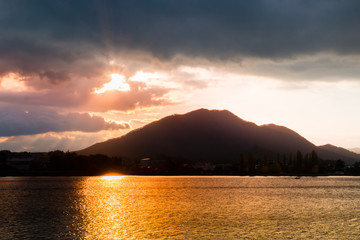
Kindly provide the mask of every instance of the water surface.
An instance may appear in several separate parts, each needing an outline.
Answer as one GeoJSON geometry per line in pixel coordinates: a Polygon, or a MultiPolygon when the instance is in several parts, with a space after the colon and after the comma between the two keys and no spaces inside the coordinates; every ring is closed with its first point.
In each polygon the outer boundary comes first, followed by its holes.
{"type": "Polygon", "coordinates": [[[0,178],[0,239],[360,239],[360,177],[305,177],[298,179],[290,177],[153,177],[125,176],[119,179],[105,179],[101,177],[10,177],[0,178]]]}

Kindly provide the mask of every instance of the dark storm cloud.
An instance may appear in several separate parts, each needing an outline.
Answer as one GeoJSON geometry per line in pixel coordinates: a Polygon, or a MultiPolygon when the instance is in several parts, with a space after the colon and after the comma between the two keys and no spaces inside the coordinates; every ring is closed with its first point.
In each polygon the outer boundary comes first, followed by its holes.
{"type": "MultiPolygon", "coordinates": [[[[27,71],[35,69],[39,72],[55,71],[57,62],[72,63],[78,59],[90,57],[92,51],[105,54],[123,49],[145,51],[161,58],[170,58],[177,54],[210,58],[229,59],[249,56],[271,58],[290,57],[299,54],[310,54],[318,52],[329,51],[341,54],[358,54],[360,50],[360,33],[358,29],[360,22],[360,2],[356,0],[352,1],[321,0],[317,1],[300,0],[294,1],[270,0],[254,0],[250,1],[226,0],[222,1],[208,0],[190,0],[176,1],[160,0],[126,1],[54,0],[50,1],[42,0],[9,0],[0,2],[0,28],[3,33],[0,38],[0,55],[2,65],[27,71]]],[[[0,71],[7,71],[1,65],[0,71]]]]}
{"type": "Polygon", "coordinates": [[[43,71],[45,72],[40,73],[40,78],[45,78],[47,79],[51,82],[55,84],[59,82],[62,82],[70,79],[69,74],[63,71],[57,71],[59,72],[49,70],[47,71],[43,71]]]}
{"type": "Polygon", "coordinates": [[[130,127],[128,123],[120,124],[112,122],[106,122],[102,117],[94,116],[90,116],[89,114],[73,113],[65,115],[59,114],[51,110],[39,109],[26,110],[26,108],[3,107],[0,107],[0,136],[8,136],[27,135],[51,132],[77,131],[88,132],[97,132],[103,130],[108,130],[127,129],[130,127]]]}

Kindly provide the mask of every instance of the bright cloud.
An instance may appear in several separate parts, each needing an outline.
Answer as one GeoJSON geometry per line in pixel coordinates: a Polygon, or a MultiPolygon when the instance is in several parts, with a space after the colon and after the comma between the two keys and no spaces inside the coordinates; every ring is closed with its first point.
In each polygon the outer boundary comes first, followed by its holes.
{"type": "Polygon", "coordinates": [[[0,91],[4,91],[19,92],[29,90],[29,89],[25,84],[23,80],[18,74],[10,73],[1,78],[0,81],[0,91]]]}
{"type": "Polygon", "coordinates": [[[105,92],[108,91],[116,90],[117,91],[129,91],[130,89],[130,87],[128,83],[126,83],[126,81],[125,76],[115,73],[114,73],[110,75],[112,80],[109,82],[104,84],[102,88],[100,89],[95,89],[94,93],[100,94],[105,92]]]}

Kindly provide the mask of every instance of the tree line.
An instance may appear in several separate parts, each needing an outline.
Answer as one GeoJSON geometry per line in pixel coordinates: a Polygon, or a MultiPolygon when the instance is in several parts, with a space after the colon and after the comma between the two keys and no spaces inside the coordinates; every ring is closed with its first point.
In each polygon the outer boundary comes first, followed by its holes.
{"type": "Polygon", "coordinates": [[[120,157],[111,157],[101,154],[91,155],[87,156],[78,154],[74,152],[54,151],[43,153],[36,153],[22,152],[18,153],[5,150],[0,152],[0,176],[33,175],[73,175],[71,176],[101,175],[110,172],[116,172],[124,174],[163,175],[326,175],[333,174],[360,175],[360,161],[348,166],[341,159],[335,160],[328,160],[320,159],[315,151],[304,154],[299,150],[294,153],[292,152],[285,154],[267,152],[251,151],[240,154],[238,159],[230,162],[214,161],[204,162],[200,162],[195,159],[191,161],[180,160],[172,157],[160,155],[154,158],[138,159],[131,161],[125,161],[120,157]]]}
{"type": "Polygon", "coordinates": [[[118,157],[111,157],[101,154],[91,155],[87,156],[83,155],[79,155],[74,152],[66,152],[57,150],[45,153],[31,153],[27,152],[15,153],[8,151],[0,151],[0,175],[73,175],[77,175],[81,176],[86,175],[101,175],[107,172],[112,171],[120,172],[123,170],[122,159],[118,157]]]}

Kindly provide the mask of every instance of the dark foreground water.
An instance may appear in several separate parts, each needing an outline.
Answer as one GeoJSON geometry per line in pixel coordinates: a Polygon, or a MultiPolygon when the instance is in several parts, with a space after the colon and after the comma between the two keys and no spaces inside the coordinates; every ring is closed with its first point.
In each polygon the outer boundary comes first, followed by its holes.
{"type": "Polygon", "coordinates": [[[291,177],[141,177],[127,176],[116,179],[107,179],[100,177],[12,177],[0,178],[0,239],[360,239],[360,177],[305,177],[298,179],[291,177]]]}

